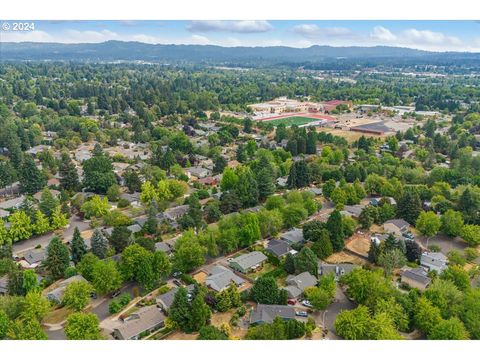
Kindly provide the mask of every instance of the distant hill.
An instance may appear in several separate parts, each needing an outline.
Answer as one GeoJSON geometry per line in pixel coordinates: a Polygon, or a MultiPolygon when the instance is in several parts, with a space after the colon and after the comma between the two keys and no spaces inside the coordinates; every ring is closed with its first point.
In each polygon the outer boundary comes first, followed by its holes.
{"type": "Polygon", "coordinates": [[[462,53],[437,53],[406,48],[382,46],[368,47],[343,47],[321,46],[316,45],[308,48],[295,48],[278,46],[270,47],[226,47],[207,45],[158,45],[135,42],[108,41],[101,43],[65,44],[57,43],[35,43],[31,42],[15,43],[0,43],[0,57],[1,61],[16,60],[45,60],[109,62],[114,61],[176,62],[209,63],[233,63],[244,62],[253,63],[258,62],[279,63],[283,62],[294,63],[316,63],[327,62],[337,59],[351,59],[420,58],[424,59],[440,57],[444,60],[448,58],[456,59],[461,58],[480,60],[480,54],[462,53]]]}

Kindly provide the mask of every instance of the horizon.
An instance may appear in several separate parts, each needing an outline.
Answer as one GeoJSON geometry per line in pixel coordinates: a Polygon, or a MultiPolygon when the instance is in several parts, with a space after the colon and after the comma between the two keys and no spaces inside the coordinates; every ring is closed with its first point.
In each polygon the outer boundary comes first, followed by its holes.
{"type": "Polygon", "coordinates": [[[461,52],[476,53],[480,52],[479,21],[341,21],[339,20],[305,21],[229,20],[221,21],[155,21],[151,20],[141,21],[41,21],[27,20],[23,22],[35,23],[34,31],[1,31],[2,43],[31,43],[44,44],[48,43],[69,44],[97,44],[110,41],[135,42],[152,45],[209,45],[230,48],[248,47],[253,48],[286,47],[299,49],[317,46],[326,46],[338,48],[353,47],[363,48],[384,47],[401,48],[434,52],[461,52]]]}

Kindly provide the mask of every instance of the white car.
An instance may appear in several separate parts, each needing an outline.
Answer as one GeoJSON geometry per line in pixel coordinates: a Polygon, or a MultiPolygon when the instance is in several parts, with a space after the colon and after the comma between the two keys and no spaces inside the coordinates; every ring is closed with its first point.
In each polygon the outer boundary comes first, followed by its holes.
{"type": "Polygon", "coordinates": [[[310,302],[311,301],[305,300],[303,300],[302,303],[304,306],[311,308],[313,307],[310,302]]]}

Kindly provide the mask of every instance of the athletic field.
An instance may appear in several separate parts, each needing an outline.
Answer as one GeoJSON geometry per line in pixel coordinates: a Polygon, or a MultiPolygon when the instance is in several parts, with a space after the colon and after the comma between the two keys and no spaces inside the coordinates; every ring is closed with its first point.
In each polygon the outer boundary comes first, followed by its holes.
{"type": "Polygon", "coordinates": [[[317,122],[322,119],[308,117],[298,116],[292,116],[290,117],[281,118],[270,120],[262,120],[264,121],[268,121],[268,123],[274,125],[272,126],[277,126],[283,124],[287,126],[297,125],[299,126],[313,122],[317,122]]]}

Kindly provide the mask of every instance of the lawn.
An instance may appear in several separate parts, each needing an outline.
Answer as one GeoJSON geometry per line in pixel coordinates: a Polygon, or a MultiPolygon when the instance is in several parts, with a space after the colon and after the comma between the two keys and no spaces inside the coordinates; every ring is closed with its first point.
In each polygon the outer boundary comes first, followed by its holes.
{"type": "Polygon", "coordinates": [[[271,120],[267,120],[265,121],[269,123],[267,124],[272,124],[273,126],[277,126],[281,124],[283,124],[287,126],[296,125],[302,125],[321,120],[322,119],[304,117],[300,116],[291,116],[293,117],[289,117],[271,120]]]}
{"type": "Polygon", "coordinates": [[[43,322],[43,323],[50,324],[57,324],[65,320],[68,316],[69,315],[75,311],[66,307],[62,307],[54,310],[50,312],[44,317],[43,322]]]}

